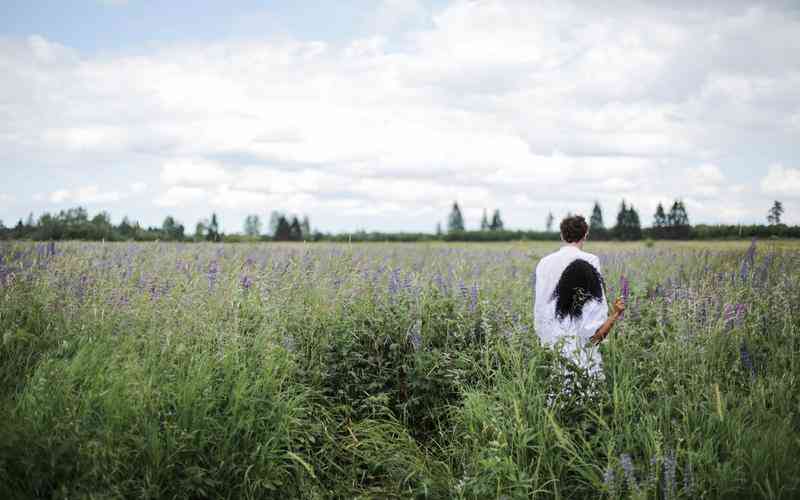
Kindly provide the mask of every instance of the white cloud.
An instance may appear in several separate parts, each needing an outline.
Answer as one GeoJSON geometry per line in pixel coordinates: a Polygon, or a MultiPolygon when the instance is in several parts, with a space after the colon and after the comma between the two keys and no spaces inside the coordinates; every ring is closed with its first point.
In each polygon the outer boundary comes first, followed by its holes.
{"type": "MultiPolygon", "coordinates": [[[[106,165],[117,157],[149,158],[151,169],[161,169],[157,207],[205,207],[205,203],[235,211],[266,206],[288,209],[304,203],[324,214],[370,209],[376,226],[395,220],[411,221],[412,213],[447,210],[447,205],[457,198],[470,210],[500,207],[509,225],[529,223],[532,211],[590,205],[594,198],[615,207],[623,196],[637,204],[646,222],[657,201],[689,196],[698,202],[694,219],[717,218],[732,197],[743,197],[740,213],[761,217],[761,201],[749,196],[726,159],[741,157],[740,150],[768,153],[797,142],[800,64],[788,55],[800,52],[800,19],[782,10],[778,4],[737,10],[718,5],[707,9],[666,9],[647,2],[600,9],[568,2],[454,1],[432,12],[415,0],[385,0],[373,20],[377,34],[342,43],[289,39],[224,41],[151,46],[135,55],[83,55],[39,36],[0,41],[0,63],[7,70],[0,81],[0,93],[7,97],[0,120],[0,149],[24,157],[34,150],[42,158],[74,165],[106,165]],[[401,214],[391,221],[379,214],[401,214]]],[[[79,198],[112,201],[121,194],[64,190],[49,193],[61,203],[79,198]]],[[[771,173],[761,182],[762,193],[791,190],[771,173]]],[[[147,187],[128,181],[130,193],[144,193],[147,187]]]]}
{"type": "Polygon", "coordinates": [[[800,196],[800,169],[791,168],[787,168],[780,164],[770,165],[767,175],[762,179],[760,184],[762,192],[769,195],[800,196]]]}
{"type": "Polygon", "coordinates": [[[212,186],[229,181],[231,176],[220,166],[214,163],[205,161],[179,160],[165,163],[162,168],[161,175],[161,181],[169,185],[212,186]]]}
{"type": "Polygon", "coordinates": [[[689,184],[689,192],[701,198],[711,198],[719,196],[725,183],[726,179],[720,167],[714,164],[703,164],[696,167],[691,167],[687,169],[687,177],[689,184]]]}
{"type": "Polygon", "coordinates": [[[50,203],[61,203],[69,199],[70,199],[71,195],[70,191],[63,189],[50,193],[49,198],[50,203]]]}
{"type": "Polygon", "coordinates": [[[131,192],[135,194],[139,194],[145,192],[147,189],[147,184],[143,182],[134,182],[131,186],[131,192]]]}
{"type": "Polygon", "coordinates": [[[196,187],[172,186],[155,200],[155,205],[163,207],[177,207],[195,203],[208,198],[208,194],[206,190],[202,188],[196,187]]]}
{"type": "Polygon", "coordinates": [[[0,193],[0,204],[9,204],[15,201],[15,197],[11,195],[0,193]]]}
{"type": "Polygon", "coordinates": [[[51,192],[48,198],[51,203],[58,204],[68,202],[82,204],[100,204],[121,201],[125,196],[116,191],[101,192],[97,185],[90,185],[88,186],[80,187],[74,190],[61,189],[51,192]]]}

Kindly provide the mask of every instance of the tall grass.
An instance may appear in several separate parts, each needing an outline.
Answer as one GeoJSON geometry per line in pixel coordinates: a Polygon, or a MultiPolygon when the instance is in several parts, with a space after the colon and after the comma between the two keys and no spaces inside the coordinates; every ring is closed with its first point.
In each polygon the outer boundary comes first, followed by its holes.
{"type": "Polygon", "coordinates": [[[470,245],[219,245],[62,243],[55,246],[8,242],[0,250],[0,490],[9,498],[793,498],[800,496],[800,368],[799,359],[800,249],[790,244],[635,245],[598,244],[587,249],[600,254],[609,294],[619,293],[622,275],[629,281],[628,311],[603,347],[605,379],[590,379],[538,342],[532,326],[532,273],[538,258],[554,248],[552,244],[470,245]]]}

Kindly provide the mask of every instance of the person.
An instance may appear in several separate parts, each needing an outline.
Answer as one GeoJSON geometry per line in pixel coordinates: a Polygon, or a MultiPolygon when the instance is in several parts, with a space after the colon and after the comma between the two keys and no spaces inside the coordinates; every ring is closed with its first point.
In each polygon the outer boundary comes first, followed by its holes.
{"type": "Polygon", "coordinates": [[[596,255],[583,251],[582,247],[588,236],[589,228],[583,216],[567,216],[560,224],[561,238],[565,244],[557,251],[543,257],[537,265],[535,272],[535,290],[534,319],[535,329],[542,343],[552,347],[561,343],[561,353],[592,375],[602,378],[602,361],[597,345],[604,340],[625,309],[625,303],[618,297],[609,316],[599,259],[596,255]]]}

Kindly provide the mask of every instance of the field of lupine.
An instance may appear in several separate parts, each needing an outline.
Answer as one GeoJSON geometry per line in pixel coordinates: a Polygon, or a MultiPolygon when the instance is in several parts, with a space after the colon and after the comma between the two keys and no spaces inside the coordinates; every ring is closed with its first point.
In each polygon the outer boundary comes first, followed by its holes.
{"type": "Polygon", "coordinates": [[[523,243],[489,245],[401,244],[222,244],[0,243],[0,497],[13,498],[798,498],[800,483],[800,245],[786,241],[726,243],[588,244],[586,249],[600,256],[609,296],[625,294],[629,308],[603,347],[605,380],[591,380],[538,343],[532,325],[533,271],[538,259],[558,245],[523,243]]]}

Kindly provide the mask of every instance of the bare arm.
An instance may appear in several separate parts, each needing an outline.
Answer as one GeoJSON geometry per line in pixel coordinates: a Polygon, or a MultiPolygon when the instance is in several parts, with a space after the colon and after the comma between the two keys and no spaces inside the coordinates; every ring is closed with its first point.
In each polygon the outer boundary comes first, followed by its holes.
{"type": "Polygon", "coordinates": [[[615,322],[618,320],[625,308],[625,305],[622,298],[617,298],[613,305],[613,312],[604,323],[598,329],[590,339],[590,341],[596,345],[603,341],[610,332],[615,322]]]}

